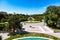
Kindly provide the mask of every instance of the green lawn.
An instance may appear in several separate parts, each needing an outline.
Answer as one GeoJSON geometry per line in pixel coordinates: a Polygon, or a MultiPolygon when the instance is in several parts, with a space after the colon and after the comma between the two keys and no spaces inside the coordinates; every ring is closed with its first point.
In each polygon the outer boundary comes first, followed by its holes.
{"type": "Polygon", "coordinates": [[[25,21],[22,23],[40,23],[40,21],[33,21],[27,22],[29,21],[25,21]]]}
{"type": "Polygon", "coordinates": [[[56,40],[60,40],[60,38],[57,38],[53,36],[45,34],[39,33],[30,33],[26,34],[18,34],[14,36],[12,36],[9,38],[5,40],[11,40],[16,38],[27,37],[31,36],[34,37],[43,37],[50,38],[56,40]]]}

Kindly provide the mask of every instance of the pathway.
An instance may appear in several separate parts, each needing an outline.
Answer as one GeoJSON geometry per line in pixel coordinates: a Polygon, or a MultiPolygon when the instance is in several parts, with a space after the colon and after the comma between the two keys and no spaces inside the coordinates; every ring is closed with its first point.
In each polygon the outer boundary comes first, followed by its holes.
{"type": "Polygon", "coordinates": [[[27,24],[23,25],[23,28],[25,28],[25,31],[31,32],[42,33],[54,36],[60,38],[60,33],[54,33],[54,31],[48,27],[44,25],[43,25],[42,21],[41,23],[34,23],[36,24],[32,23],[25,23],[27,24]],[[32,26],[32,28],[30,27],[28,26],[32,26]],[[34,29],[34,27],[35,27],[35,28],[34,29]]]}
{"type": "Polygon", "coordinates": [[[2,40],[6,40],[4,39],[11,37],[7,35],[9,34],[7,33],[0,33],[0,36],[2,36],[2,40]]]}
{"type": "Polygon", "coordinates": [[[59,38],[60,38],[60,33],[43,33],[46,34],[51,35],[56,37],[59,38]]]}
{"type": "Polygon", "coordinates": [[[53,33],[54,31],[46,26],[48,26],[42,25],[43,23],[26,23],[25,25],[23,24],[23,28],[25,28],[25,31],[31,32],[32,31],[32,32],[39,31],[40,33],[44,33],[47,32],[47,33],[53,33]],[[30,26],[32,26],[31,28],[30,26]],[[33,31],[34,29],[35,31],[33,31]],[[34,27],[34,28],[33,28],[34,27]]]}

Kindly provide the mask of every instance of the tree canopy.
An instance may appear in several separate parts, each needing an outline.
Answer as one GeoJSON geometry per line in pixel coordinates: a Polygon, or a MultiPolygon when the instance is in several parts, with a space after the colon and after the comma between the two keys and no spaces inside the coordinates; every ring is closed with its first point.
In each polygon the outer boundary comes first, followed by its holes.
{"type": "Polygon", "coordinates": [[[45,19],[46,23],[50,26],[54,26],[56,28],[60,28],[60,19],[59,21],[60,17],[60,6],[49,6],[44,14],[45,14],[45,19]]]}

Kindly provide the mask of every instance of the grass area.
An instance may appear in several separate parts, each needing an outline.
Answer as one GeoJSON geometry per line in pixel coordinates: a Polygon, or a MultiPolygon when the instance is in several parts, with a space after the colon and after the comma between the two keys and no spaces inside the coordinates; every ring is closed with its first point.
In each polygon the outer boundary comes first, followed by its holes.
{"type": "Polygon", "coordinates": [[[24,21],[24,23],[40,23],[40,21],[24,21]]]}
{"type": "Polygon", "coordinates": [[[10,36],[12,37],[5,39],[7,40],[11,40],[16,38],[27,37],[31,36],[34,37],[43,37],[50,38],[56,40],[60,40],[60,38],[57,38],[53,36],[45,34],[39,33],[29,33],[27,34],[18,34],[14,36],[10,36]]]}

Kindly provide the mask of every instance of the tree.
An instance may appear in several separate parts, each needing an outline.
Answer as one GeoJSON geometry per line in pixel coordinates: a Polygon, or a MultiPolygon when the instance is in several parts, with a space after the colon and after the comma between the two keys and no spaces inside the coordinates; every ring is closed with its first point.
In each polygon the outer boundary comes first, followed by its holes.
{"type": "Polygon", "coordinates": [[[0,12],[0,22],[2,18],[6,18],[4,17],[8,14],[5,12],[0,12]]]}
{"type": "Polygon", "coordinates": [[[1,22],[0,25],[0,30],[3,31],[8,31],[9,24],[7,23],[9,22],[1,22]]]}
{"type": "Polygon", "coordinates": [[[60,22],[59,20],[60,16],[59,17],[60,13],[60,6],[49,6],[44,14],[45,14],[45,22],[50,26],[54,26],[56,28],[58,25],[60,28],[59,24],[60,25],[58,22],[59,21],[60,22]]]}
{"type": "Polygon", "coordinates": [[[23,27],[19,25],[22,25],[20,24],[19,15],[18,17],[15,13],[14,15],[10,15],[12,16],[8,19],[9,27],[11,29],[15,29],[13,30],[17,29],[21,29],[23,27]]]}

